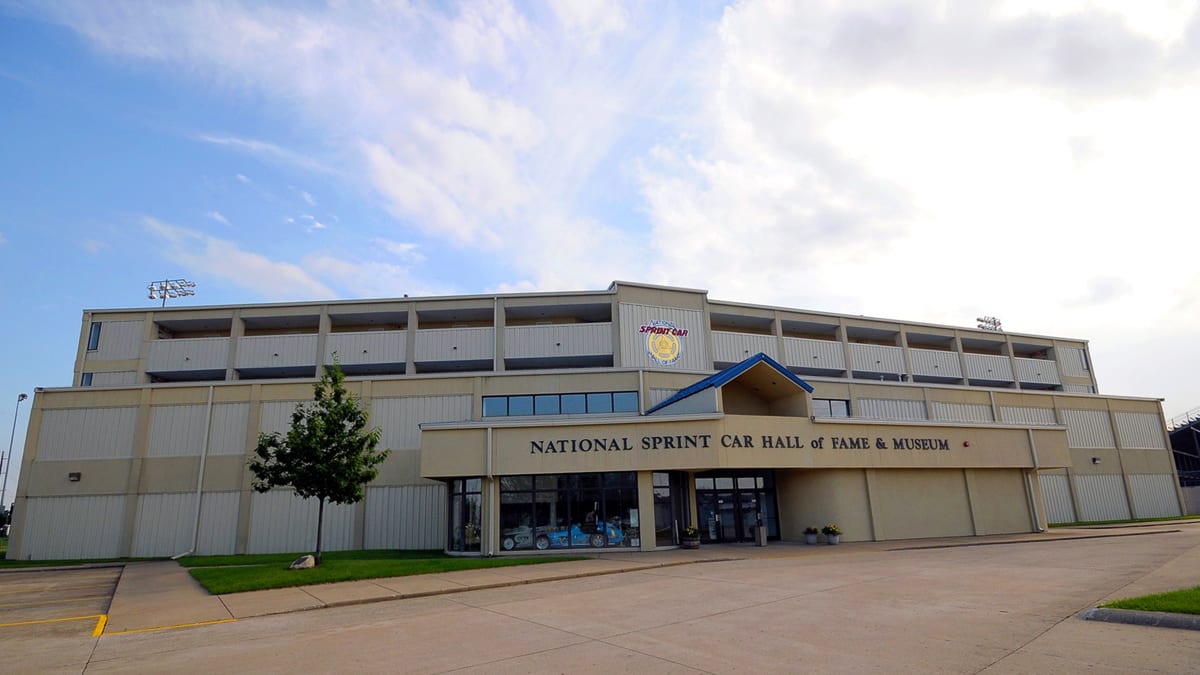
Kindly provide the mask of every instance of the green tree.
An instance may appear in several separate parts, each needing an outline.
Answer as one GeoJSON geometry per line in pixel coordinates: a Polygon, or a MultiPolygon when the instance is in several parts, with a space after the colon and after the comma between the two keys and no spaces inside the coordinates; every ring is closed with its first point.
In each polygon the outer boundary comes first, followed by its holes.
{"type": "Polygon", "coordinates": [[[380,428],[367,429],[368,415],[344,386],[344,375],[336,362],[315,384],[312,402],[298,404],[292,415],[291,429],[285,434],[260,434],[253,458],[247,463],[253,475],[253,488],[260,493],[276,487],[292,486],[298,498],[317,498],[318,514],[315,561],[318,566],[321,561],[324,503],[349,504],[363,500],[364,486],[378,475],[377,466],[389,456],[390,450],[375,451],[381,436],[380,428]]]}

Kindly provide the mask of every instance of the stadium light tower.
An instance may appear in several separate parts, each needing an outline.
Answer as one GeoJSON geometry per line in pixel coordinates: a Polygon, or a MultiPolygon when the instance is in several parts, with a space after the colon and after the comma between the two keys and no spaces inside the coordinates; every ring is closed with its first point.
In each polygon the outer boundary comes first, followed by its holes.
{"type": "Polygon", "coordinates": [[[0,463],[3,467],[4,476],[2,485],[0,485],[0,511],[7,513],[7,508],[5,504],[6,489],[12,456],[13,441],[15,437],[15,429],[19,412],[20,403],[28,398],[27,394],[21,392],[17,398],[16,407],[14,411],[12,430],[10,433],[10,440],[7,455],[0,459],[0,463]]]}
{"type": "Polygon", "coordinates": [[[149,299],[162,299],[162,305],[164,308],[168,298],[176,298],[195,295],[195,283],[185,279],[167,279],[165,280],[152,282],[148,285],[149,299]]]}
{"type": "Polygon", "coordinates": [[[997,317],[991,316],[976,317],[977,327],[983,330],[998,332],[1002,330],[1001,322],[997,317]]]}

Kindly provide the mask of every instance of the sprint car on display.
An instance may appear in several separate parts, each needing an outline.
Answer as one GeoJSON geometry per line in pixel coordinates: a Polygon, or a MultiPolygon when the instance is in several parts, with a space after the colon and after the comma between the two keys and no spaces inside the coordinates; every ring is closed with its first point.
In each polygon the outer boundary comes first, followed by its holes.
{"type": "MultiPolygon", "coordinates": [[[[553,548],[580,547],[589,547],[598,548],[608,546],[618,546],[624,542],[626,536],[620,526],[612,523],[603,523],[602,530],[594,531],[586,530],[577,524],[548,531],[538,534],[533,539],[534,547],[539,550],[545,550],[553,548]]],[[[531,528],[524,526],[503,531],[505,532],[500,545],[507,551],[527,547],[533,534],[531,528]]]]}

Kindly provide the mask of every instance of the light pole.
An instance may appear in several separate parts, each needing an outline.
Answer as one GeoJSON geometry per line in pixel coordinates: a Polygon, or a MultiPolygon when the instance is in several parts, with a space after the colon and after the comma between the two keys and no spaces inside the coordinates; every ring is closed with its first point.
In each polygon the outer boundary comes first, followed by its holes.
{"type": "Polygon", "coordinates": [[[185,279],[164,279],[166,280],[152,282],[147,286],[149,294],[149,299],[157,299],[161,297],[162,301],[162,305],[164,308],[168,298],[176,298],[195,295],[195,283],[185,279]]]}
{"type": "Polygon", "coordinates": [[[6,523],[9,514],[5,501],[7,481],[10,470],[13,443],[15,436],[15,429],[19,412],[20,403],[28,398],[27,394],[21,392],[17,398],[16,408],[15,406],[12,428],[7,455],[0,464],[3,464],[4,473],[3,482],[0,486],[0,509],[4,510],[6,517],[6,523]]]}

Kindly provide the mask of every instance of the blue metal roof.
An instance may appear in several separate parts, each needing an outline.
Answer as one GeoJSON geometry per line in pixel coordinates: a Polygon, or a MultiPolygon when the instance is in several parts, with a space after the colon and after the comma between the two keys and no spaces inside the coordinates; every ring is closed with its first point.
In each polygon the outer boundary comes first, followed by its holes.
{"type": "Polygon", "coordinates": [[[669,398],[646,411],[647,415],[674,403],[685,399],[699,392],[709,388],[719,388],[729,383],[751,368],[761,363],[767,365],[789,380],[809,393],[813,393],[813,387],[798,377],[785,367],[765,354],[761,352],[739,363],[695,383],[677,392],[669,398]]]}

